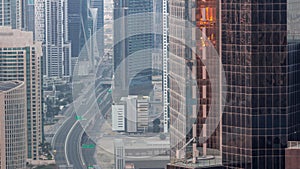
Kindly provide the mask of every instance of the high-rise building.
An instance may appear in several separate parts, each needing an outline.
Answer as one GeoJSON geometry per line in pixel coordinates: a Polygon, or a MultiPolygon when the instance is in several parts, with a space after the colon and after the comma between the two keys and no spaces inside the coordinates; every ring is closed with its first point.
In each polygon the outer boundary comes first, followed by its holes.
{"type": "Polygon", "coordinates": [[[88,21],[87,22],[88,14],[88,10],[87,1],[73,0],[69,0],[68,3],[68,20],[69,24],[68,29],[69,29],[68,34],[69,34],[70,42],[72,43],[71,48],[72,57],[78,57],[82,48],[85,43],[86,38],[88,21]]]}
{"type": "MultiPolygon", "coordinates": [[[[227,87],[228,91],[223,115],[222,126],[222,149],[223,165],[228,168],[270,168],[274,169],[285,168],[284,150],[287,146],[288,139],[296,139],[299,134],[299,91],[299,79],[297,79],[299,71],[299,48],[299,42],[291,41],[288,37],[287,28],[291,28],[287,22],[287,14],[292,11],[287,11],[287,1],[277,0],[269,1],[242,1],[236,2],[222,1],[222,16],[221,20],[222,26],[222,61],[227,81],[227,87]]],[[[298,16],[294,14],[290,16],[298,16]]]]}
{"type": "Polygon", "coordinates": [[[44,75],[49,78],[57,78],[68,77],[72,75],[71,68],[71,44],[68,37],[68,5],[67,0],[46,0],[45,3],[45,39],[44,50],[45,56],[43,62],[43,67],[44,75]]]}
{"type": "Polygon", "coordinates": [[[129,94],[137,94],[134,89],[130,91],[129,88],[133,86],[138,86],[142,84],[144,86],[151,85],[151,77],[152,73],[151,69],[152,63],[151,64],[152,56],[152,51],[154,44],[154,37],[153,33],[148,33],[153,31],[153,0],[115,0],[114,5],[114,67],[115,75],[114,84],[116,92],[123,96],[127,96],[129,94]]]}
{"type": "Polygon", "coordinates": [[[32,31],[33,33],[34,39],[35,41],[44,42],[45,40],[45,34],[44,36],[45,28],[45,0],[25,0],[27,1],[22,1],[22,26],[23,30],[28,31],[32,31]]]}
{"type": "Polygon", "coordinates": [[[85,1],[73,0],[75,1],[68,1],[68,5],[69,5],[68,9],[69,31],[69,37],[72,44],[71,46],[72,50],[72,57],[79,57],[79,61],[87,61],[90,63],[83,67],[89,72],[93,72],[95,67],[95,60],[98,56],[102,56],[104,52],[103,51],[104,43],[103,36],[104,38],[103,29],[103,0],[99,0],[85,1]]]}
{"type": "Polygon", "coordinates": [[[97,16],[96,18],[97,22],[96,26],[97,30],[97,47],[99,56],[102,57],[104,53],[104,0],[91,0],[90,3],[90,7],[93,8],[97,9],[97,16]]]}
{"type": "Polygon", "coordinates": [[[23,1],[22,6],[22,29],[27,31],[31,31],[34,32],[35,28],[34,30],[35,24],[35,19],[33,19],[31,18],[35,18],[35,8],[34,10],[35,6],[34,2],[33,0],[31,1],[23,1]]]}
{"type": "MultiPolygon", "coordinates": [[[[169,2],[169,95],[170,130],[171,148],[171,165],[179,162],[192,160],[195,168],[200,167],[197,163],[197,157],[204,157],[202,160],[211,155],[216,156],[215,159],[220,158],[220,128],[218,125],[220,117],[219,113],[215,112],[210,112],[210,108],[217,105],[212,104],[212,97],[218,97],[219,93],[212,93],[212,87],[210,81],[213,77],[208,75],[208,69],[204,62],[210,62],[209,57],[216,55],[218,50],[219,41],[218,37],[219,33],[218,20],[218,4],[216,0],[211,0],[201,1],[203,0],[189,1],[173,0],[169,2]],[[207,123],[216,123],[214,125],[207,123]]],[[[218,164],[218,160],[209,162],[214,165],[218,164]]],[[[217,61],[215,71],[218,72],[217,61]]],[[[204,162],[201,165],[209,163],[204,162]]]]}
{"type": "Polygon", "coordinates": [[[288,56],[290,63],[288,71],[289,77],[289,86],[295,86],[289,88],[289,96],[292,102],[290,102],[291,106],[289,112],[289,122],[288,120],[289,128],[289,141],[300,141],[300,112],[299,114],[300,109],[299,105],[300,97],[299,99],[300,93],[300,89],[299,85],[300,83],[299,79],[300,69],[299,70],[300,61],[299,57],[300,53],[300,22],[298,22],[300,18],[300,11],[298,10],[300,6],[300,1],[294,0],[288,0],[287,13],[287,21],[288,43],[288,56]]]}
{"type": "Polygon", "coordinates": [[[42,141],[42,92],[41,75],[42,47],[41,49],[42,43],[33,41],[33,32],[26,32],[18,30],[14,30],[8,27],[0,27],[0,81],[4,81],[17,80],[24,81],[26,86],[27,104],[27,133],[28,155],[29,159],[37,160],[39,153],[39,146],[42,141]]]}
{"type": "Polygon", "coordinates": [[[0,26],[9,26],[13,28],[14,29],[21,29],[22,27],[22,1],[20,0],[4,0],[0,2],[0,26]]]}
{"type": "Polygon", "coordinates": [[[1,115],[0,124],[0,168],[4,169],[19,168],[26,168],[27,153],[26,136],[27,119],[26,102],[26,87],[24,82],[20,81],[8,81],[4,82],[0,82],[0,117],[1,115]]]}
{"type": "MultiPolygon", "coordinates": [[[[218,136],[217,131],[221,132],[221,139],[222,165],[226,168],[241,168],[245,169],[260,168],[285,168],[285,166],[295,166],[295,163],[286,164],[285,149],[289,140],[294,141],[299,141],[299,79],[297,79],[300,70],[299,49],[299,35],[298,12],[299,2],[294,0],[282,1],[278,0],[264,1],[222,1],[219,7],[218,1],[195,1],[196,4],[172,0],[169,5],[170,13],[170,106],[171,124],[170,129],[171,145],[177,147],[171,151],[171,156],[179,156],[175,150],[185,146],[188,139],[180,140],[189,134],[184,128],[187,123],[184,118],[189,118],[188,102],[179,97],[186,93],[186,98],[193,98],[193,94],[189,97],[187,90],[181,91],[189,86],[178,82],[178,72],[182,73],[179,68],[184,68],[186,63],[178,58],[175,54],[185,52],[187,56],[194,56],[188,53],[185,45],[179,45],[183,42],[190,44],[183,36],[193,40],[198,35],[193,32],[192,36],[183,35],[179,32],[185,32],[185,24],[178,22],[178,18],[191,21],[200,29],[220,53],[226,80],[227,93],[223,93],[227,102],[223,102],[224,110],[220,129],[216,130],[213,136],[218,136]],[[222,31],[218,34],[218,25],[222,31]],[[184,119],[179,118],[183,114],[184,119]],[[179,142],[173,141],[177,139],[179,142]]],[[[200,111],[197,118],[199,121],[206,120],[203,115],[204,109],[208,109],[210,105],[210,75],[203,71],[201,62],[197,74],[198,87],[200,87],[200,111]],[[205,76],[207,76],[207,80],[200,78],[205,76]],[[202,98],[207,94],[207,99],[202,98]]],[[[180,162],[168,165],[168,169],[198,168],[215,168],[201,165],[184,164],[180,162]]],[[[194,153],[187,147],[183,149],[186,157],[190,152],[190,156],[194,153]]],[[[207,45],[200,40],[199,46],[203,48],[207,45]]],[[[215,146],[208,138],[207,146],[215,146]]],[[[206,130],[206,125],[201,125],[202,132],[206,130]]],[[[194,133],[186,138],[194,137],[194,133]]],[[[182,77],[188,78],[188,74],[182,77]]],[[[192,63],[191,68],[196,64],[192,63]]]]}

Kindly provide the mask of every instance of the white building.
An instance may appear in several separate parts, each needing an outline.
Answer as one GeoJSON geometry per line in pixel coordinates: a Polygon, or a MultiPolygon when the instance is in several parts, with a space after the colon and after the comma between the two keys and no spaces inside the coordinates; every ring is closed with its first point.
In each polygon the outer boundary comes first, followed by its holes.
{"type": "Polygon", "coordinates": [[[125,105],[112,105],[112,130],[115,131],[125,131],[125,105]]]}
{"type": "Polygon", "coordinates": [[[115,131],[125,131],[129,133],[144,132],[148,131],[149,115],[149,97],[147,96],[142,96],[130,95],[126,97],[122,97],[119,103],[115,105],[112,106],[112,130],[115,131]]]}
{"type": "Polygon", "coordinates": [[[128,96],[126,99],[126,128],[128,133],[133,133],[137,132],[137,97],[139,96],[128,96]]]}

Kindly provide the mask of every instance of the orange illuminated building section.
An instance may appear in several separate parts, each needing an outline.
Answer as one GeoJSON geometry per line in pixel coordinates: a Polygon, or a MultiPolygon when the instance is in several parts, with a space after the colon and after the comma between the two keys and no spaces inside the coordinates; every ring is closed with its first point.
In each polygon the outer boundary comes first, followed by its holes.
{"type": "Polygon", "coordinates": [[[205,157],[208,149],[220,149],[220,126],[216,129],[208,129],[205,123],[208,116],[212,96],[211,92],[211,88],[209,78],[205,65],[201,62],[209,56],[206,56],[209,49],[214,48],[218,51],[218,31],[219,33],[217,21],[218,12],[217,14],[218,5],[216,0],[197,0],[196,16],[196,25],[200,31],[197,34],[197,47],[198,51],[202,54],[202,58],[198,56],[197,59],[197,80],[198,88],[200,95],[198,102],[199,104],[197,120],[197,133],[211,133],[213,132],[212,136],[207,136],[210,138],[206,142],[200,145],[204,151],[199,154],[205,157]],[[213,130],[215,131],[208,131],[213,130]]]}
{"type": "MultiPolygon", "coordinates": [[[[197,26],[202,32],[202,36],[205,36],[216,48],[217,40],[217,22],[217,5],[216,0],[208,0],[204,1],[200,0],[198,2],[197,0],[197,5],[196,20],[197,26]]],[[[203,46],[202,42],[201,45],[202,46],[203,46]]]]}

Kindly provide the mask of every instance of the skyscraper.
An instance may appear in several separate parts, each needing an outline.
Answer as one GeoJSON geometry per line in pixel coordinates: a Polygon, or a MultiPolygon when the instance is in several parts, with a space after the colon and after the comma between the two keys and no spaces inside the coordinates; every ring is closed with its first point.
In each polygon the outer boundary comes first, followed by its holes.
{"type": "MultiPolygon", "coordinates": [[[[171,163],[176,163],[176,161],[189,160],[193,159],[193,163],[197,163],[196,157],[204,157],[203,162],[207,156],[212,155],[220,157],[220,129],[218,125],[220,117],[219,113],[215,112],[210,112],[211,107],[216,106],[212,102],[212,97],[218,97],[219,93],[212,93],[211,78],[218,75],[209,76],[207,66],[204,62],[210,62],[211,56],[218,58],[217,53],[219,43],[218,34],[219,36],[218,12],[217,14],[218,4],[216,0],[212,0],[202,1],[203,0],[190,1],[172,0],[169,4],[169,92],[170,128],[171,150],[171,163]],[[208,123],[216,123],[213,125],[208,123]]],[[[217,61],[214,73],[218,73],[217,61]]],[[[210,164],[216,165],[216,162],[210,164]]]]}
{"type": "Polygon", "coordinates": [[[277,169],[285,167],[284,154],[284,148],[286,148],[288,139],[299,133],[299,128],[297,122],[293,118],[297,118],[298,104],[296,93],[298,94],[299,82],[296,78],[296,72],[299,73],[299,58],[295,52],[298,45],[291,45],[287,37],[287,1],[277,0],[269,1],[241,1],[237,2],[223,1],[222,4],[222,61],[227,81],[228,92],[223,115],[222,149],[223,165],[228,168],[268,168],[277,169]],[[289,50],[294,48],[294,52],[289,50]]]}
{"type": "Polygon", "coordinates": [[[90,5],[91,8],[96,8],[97,10],[97,40],[97,45],[100,58],[101,57],[103,56],[104,52],[104,0],[91,0],[90,5]]]}
{"type": "Polygon", "coordinates": [[[298,10],[300,6],[300,2],[296,0],[288,0],[287,12],[287,16],[288,46],[288,51],[289,67],[288,71],[289,77],[289,86],[293,86],[289,88],[290,107],[289,114],[289,122],[288,120],[289,128],[289,141],[300,141],[300,112],[299,114],[300,109],[299,105],[300,97],[299,99],[300,93],[300,83],[299,79],[300,69],[299,67],[300,63],[299,54],[300,56],[300,21],[299,23],[300,15],[300,11],[298,10]]]}
{"type": "Polygon", "coordinates": [[[45,40],[45,34],[44,36],[45,28],[45,0],[27,0],[22,2],[22,15],[23,13],[22,20],[23,24],[22,28],[26,31],[32,31],[33,33],[34,39],[35,41],[44,42],[45,40]]]}
{"type": "Polygon", "coordinates": [[[14,30],[8,27],[0,27],[0,81],[6,81],[17,80],[24,81],[26,86],[27,104],[27,130],[28,158],[30,159],[37,160],[39,153],[39,146],[42,141],[42,96],[41,71],[42,51],[41,46],[43,45],[39,42],[34,42],[32,32],[26,32],[18,30],[14,30]]]}
{"type": "Polygon", "coordinates": [[[147,84],[151,85],[151,77],[152,73],[151,69],[152,63],[151,64],[152,56],[152,50],[154,46],[154,35],[148,32],[153,29],[153,4],[152,0],[115,0],[114,3],[114,62],[115,78],[114,82],[115,88],[118,93],[123,93],[123,96],[127,96],[128,93],[133,94],[138,94],[134,90],[130,90],[130,87],[142,85],[146,86],[147,84]],[[142,33],[147,32],[149,33],[142,33]]]}
{"type": "Polygon", "coordinates": [[[69,0],[68,3],[68,23],[69,21],[68,32],[71,44],[72,42],[71,49],[72,57],[78,57],[80,53],[81,49],[85,43],[85,39],[87,27],[88,9],[87,3],[86,1],[74,0],[69,0]]]}
{"type": "Polygon", "coordinates": [[[72,75],[71,68],[71,44],[68,37],[68,7],[67,0],[45,0],[45,34],[46,34],[44,47],[45,49],[45,56],[43,62],[44,75],[50,78],[54,77],[57,78],[68,77],[72,75]]]}
{"type": "Polygon", "coordinates": [[[0,117],[1,115],[0,124],[0,166],[2,169],[19,168],[26,168],[27,153],[26,136],[26,122],[27,115],[26,108],[26,87],[24,82],[20,81],[7,81],[5,82],[0,82],[0,117]]]}
{"type": "Polygon", "coordinates": [[[9,26],[13,28],[14,29],[21,29],[22,27],[22,1],[20,0],[2,0],[4,1],[0,2],[0,26],[9,26]]]}

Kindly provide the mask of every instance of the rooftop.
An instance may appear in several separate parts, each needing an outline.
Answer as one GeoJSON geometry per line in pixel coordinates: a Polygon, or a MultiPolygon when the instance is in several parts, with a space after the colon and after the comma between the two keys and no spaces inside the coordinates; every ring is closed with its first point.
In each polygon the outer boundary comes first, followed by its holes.
{"type": "Polygon", "coordinates": [[[300,141],[289,141],[288,144],[288,149],[300,149],[300,141]]]}
{"type": "Polygon", "coordinates": [[[186,160],[173,162],[167,165],[171,166],[174,166],[189,169],[203,169],[207,168],[212,169],[218,169],[222,168],[222,157],[220,156],[211,156],[214,158],[210,158],[204,159],[206,158],[200,157],[197,161],[197,163],[193,164],[191,159],[184,161],[186,160]]]}
{"type": "Polygon", "coordinates": [[[24,82],[18,81],[3,81],[5,82],[0,82],[0,91],[7,91],[12,89],[22,84],[24,82]]]}

